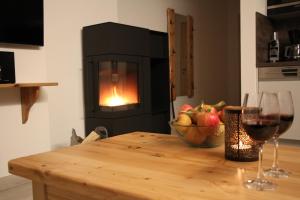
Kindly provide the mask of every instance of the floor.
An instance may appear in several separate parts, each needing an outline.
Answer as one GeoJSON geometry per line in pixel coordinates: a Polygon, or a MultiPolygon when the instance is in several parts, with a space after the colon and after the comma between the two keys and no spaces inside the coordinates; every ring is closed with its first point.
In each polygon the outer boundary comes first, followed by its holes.
{"type": "Polygon", "coordinates": [[[1,178],[0,179],[0,200],[32,200],[32,188],[31,181],[15,176],[11,175],[1,178]]]}

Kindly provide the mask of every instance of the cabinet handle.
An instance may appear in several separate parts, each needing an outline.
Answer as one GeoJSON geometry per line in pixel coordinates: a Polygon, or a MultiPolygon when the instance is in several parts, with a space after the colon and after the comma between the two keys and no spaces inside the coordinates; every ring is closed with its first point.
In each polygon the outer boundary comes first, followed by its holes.
{"type": "Polygon", "coordinates": [[[297,77],[298,75],[298,69],[296,68],[291,68],[287,69],[282,69],[281,71],[283,75],[283,76],[288,77],[297,77]]]}
{"type": "Polygon", "coordinates": [[[281,72],[284,73],[291,73],[292,72],[297,73],[298,71],[298,69],[296,68],[292,68],[288,69],[282,69],[281,72]]]}
{"type": "Polygon", "coordinates": [[[289,77],[297,77],[299,75],[296,73],[282,73],[284,76],[289,77]]]}

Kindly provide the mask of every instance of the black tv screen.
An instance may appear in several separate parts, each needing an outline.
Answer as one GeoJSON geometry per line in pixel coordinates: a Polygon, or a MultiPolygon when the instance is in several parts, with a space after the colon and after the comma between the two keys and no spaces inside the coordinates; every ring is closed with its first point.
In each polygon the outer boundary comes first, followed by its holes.
{"type": "Polygon", "coordinates": [[[0,43],[4,43],[23,44],[43,46],[44,44],[44,27],[43,23],[44,19],[43,14],[43,0],[0,0],[0,43]]]}

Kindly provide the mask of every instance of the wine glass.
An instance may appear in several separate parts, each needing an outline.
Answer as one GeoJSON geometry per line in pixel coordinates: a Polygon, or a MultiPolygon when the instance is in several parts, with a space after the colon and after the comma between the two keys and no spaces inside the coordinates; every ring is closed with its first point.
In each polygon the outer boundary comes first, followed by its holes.
{"type": "Polygon", "coordinates": [[[279,136],[286,132],[291,126],[293,122],[294,116],[294,109],[293,104],[292,95],[290,91],[281,91],[277,93],[279,103],[280,111],[280,122],[279,129],[273,137],[274,147],[274,154],[273,163],[271,168],[264,171],[264,175],[279,178],[288,177],[288,172],[284,170],[279,168],[278,163],[278,149],[279,145],[278,140],[279,136]]]}
{"type": "Polygon", "coordinates": [[[252,139],[256,141],[259,146],[259,159],[257,176],[255,179],[246,181],[244,184],[245,188],[260,190],[272,190],[277,186],[273,183],[265,179],[262,172],[262,164],[263,146],[266,141],[272,138],[277,131],[279,127],[280,118],[279,117],[279,104],[277,96],[275,93],[262,92],[258,94],[245,95],[244,105],[242,109],[242,124],[247,133],[252,139]]]}

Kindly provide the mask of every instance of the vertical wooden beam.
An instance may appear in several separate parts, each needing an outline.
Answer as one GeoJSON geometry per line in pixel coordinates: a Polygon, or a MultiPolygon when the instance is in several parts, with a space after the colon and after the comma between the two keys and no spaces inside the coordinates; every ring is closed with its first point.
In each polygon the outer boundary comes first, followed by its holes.
{"type": "Polygon", "coordinates": [[[194,59],[193,52],[193,20],[192,16],[187,16],[187,77],[188,75],[187,80],[188,81],[187,88],[187,93],[188,97],[193,97],[194,95],[194,66],[193,57],[194,59]]]}
{"type": "MultiPolygon", "coordinates": [[[[188,57],[187,44],[187,22],[186,20],[183,22],[179,23],[180,25],[180,33],[176,33],[178,34],[176,36],[178,40],[178,35],[180,35],[180,40],[179,38],[180,44],[179,48],[180,48],[179,52],[180,55],[177,54],[177,58],[180,57],[179,60],[179,64],[178,62],[178,58],[176,61],[178,65],[175,66],[180,69],[178,70],[177,68],[177,73],[180,72],[175,78],[177,84],[175,85],[177,86],[176,91],[178,96],[187,96],[188,92],[188,85],[189,83],[187,71],[188,62],[187,57],[188,57]],[[179,77],[179,82],[178,80],[179,77]]],[[[176,22],[176,26],[178,26],[178,22],[176,22]]],[[[185,15],[184,18],[186,18],[185,15]]]]}
{"type": "Polygon", "coordinates": [[[176,60],[175,41],[175,13],[174,9],[167,8],[167,19],[168,23],[167,27],[168,31],[168,37],[169,55],[169,68],[170,84],[171,96],[172,100],[174,100],[176,99],[175,84],[175,74],[176,60]]]}
{"type": "Polygon", "coordinates": [[[29,112],[33,104],[35,103],[39,96],[39,87],[21,87],[20,90],[21,96],[21,100],[22,118],[22,122],[23,124],[27,122],[29,114],[29,112]]]}
{"type": "Polygon", "coordinates": [[[33,198],[33,200],[47,200],[48,198],[47,199],[46,187],[43,183],[35,182],[33,180],[32,184],[33,198]]]}

